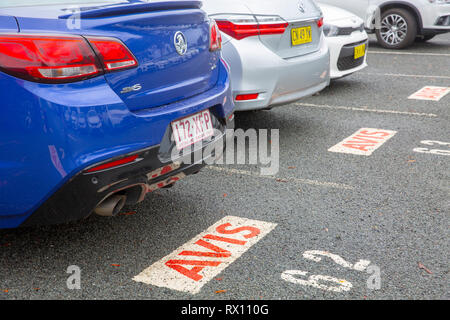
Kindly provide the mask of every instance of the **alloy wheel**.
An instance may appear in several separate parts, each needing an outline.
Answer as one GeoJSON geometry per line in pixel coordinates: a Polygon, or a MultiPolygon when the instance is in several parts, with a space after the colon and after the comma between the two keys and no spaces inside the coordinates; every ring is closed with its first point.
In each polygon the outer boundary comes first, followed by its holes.
{"type": "Polygon", "coordinates": [[[401,16],[397,14],[392,14],[385,16],[381,23],[381,28],[380,33],[382,38],[384,42],[390,45],[397,45],[405,40],[408,30],[408,25],[405,19],[401,16]]]}

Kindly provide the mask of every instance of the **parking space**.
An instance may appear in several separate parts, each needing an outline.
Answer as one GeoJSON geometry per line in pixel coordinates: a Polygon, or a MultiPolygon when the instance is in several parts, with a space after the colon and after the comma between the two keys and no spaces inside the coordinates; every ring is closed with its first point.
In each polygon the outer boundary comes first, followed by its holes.
{"type": "Polygon", "coordinates": [[[243,129],[280,129],[280,170],[275,176],[263,176],[255,165],[213,165],[168,189],[157,190],[139,205],[124,208],[121,216],[114,218],[91,217],[84,221],[64,225],[0,231],[0,299],[72,299],[352,299],[440,299],[448,294],[448,225],[450,185],[450,93],[438,101],[410,100],[409,96],[426,86],[450,87],[450,35],[443,35],[400,52],[383,50],[371,39],[369,51],[369,67],[357,74],[335,81],[321,93],[290,105],[266,111],[240,113],[236,117],[237,127],[243,129]],[[81,271],[81,290],[68,290],[68,266],[78,266],[81,271]],[[331,148],[344,141],[344,147],[363,152],[349,153],[331,148]],[[209,239],[213,246],[205,244],[201,239],[209,239]]]}

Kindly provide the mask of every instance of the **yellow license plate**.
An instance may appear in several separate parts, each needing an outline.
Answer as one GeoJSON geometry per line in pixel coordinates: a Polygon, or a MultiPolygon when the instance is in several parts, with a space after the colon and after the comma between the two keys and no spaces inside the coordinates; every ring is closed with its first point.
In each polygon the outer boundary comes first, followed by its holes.
{"type": "Polygon", "coordinates": [[[355,60],[361,58],[361,57],[365,56],[365,47],[366,47],[365,43],[354,48],[354,58],[355,60]]]}
{"type": "Polygon", "coordinates": [[[295,46],[303,44],[312,42],[312,31],[311,26],[307,26],[307,27],[294,28],[291,30],[292,40],[292,45],[295,46]]]}

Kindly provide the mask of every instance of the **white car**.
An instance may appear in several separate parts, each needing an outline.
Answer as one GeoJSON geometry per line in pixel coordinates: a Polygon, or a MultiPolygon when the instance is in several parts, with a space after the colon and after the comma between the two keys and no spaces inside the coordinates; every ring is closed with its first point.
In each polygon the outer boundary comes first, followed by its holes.
{"type": "Polygon", "coordinates": [[[443,33],[450,32],[450,0],[320,0],[320,2],[336,6],[350,11],[365,20],[366,29],[376,34],[379,44],[384,47],[390,49],[400,49],[408,47],[415,41],[426,41],[432,39],[435,35],[443,33]]]}
{"type": "Polygon", "coordinates": [[[333,6],[317,3],[324,14],[324,24],[323,31],[330,49],[330,73],[331,79],[335,79],[340,78],[361,70],[367,67],[367,59],[366,52],[368,48],[368,36],[365,30],[364,21],[350,12],[333,6]]]}
{"type": "Polygon", "coordinates": [[[215,19],[222,33],[223,43],[222,53],[225,61],[229,64],[231,71],[231,83],[236,107],[236,111],[269,109],[275,106],[286,104],[314,94],[322,90],[328,86],[330,81],[329,68],[329,50],[322,31],[323,21],[322,13],[313,0],[285,0],[281,3],[271,0],[241,0],[237,1],[211,0],[203,0],[203,8],[211,17],[215,19]]]}

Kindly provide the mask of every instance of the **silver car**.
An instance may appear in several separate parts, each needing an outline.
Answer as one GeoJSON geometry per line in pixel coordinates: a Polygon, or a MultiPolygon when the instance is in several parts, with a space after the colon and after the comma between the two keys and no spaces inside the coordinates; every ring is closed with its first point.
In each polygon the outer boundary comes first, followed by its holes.
{"type": "Polygon", "coordinates": [[[286,104],[316,93],[322,90],[329,85],[330,77],[330,57],[329,50],[322,31],[323,23],[322,12],[312,0],[285,0],[281,2],[270,0],[242,0],[238,1],[204,0],[203,10],[216,20],[223,37],[223,56],[231,70],[231,82],[237,111],[269,109],[275,106],[286,104]]]}
{"type": "Polygon", "coordinates": [[[408,47],[415,41],[421,42],[430,40],[438,34],[450,32],[450,0],[341,0],[320,0],[321,3],[332,5],[345,9],[355,14],[364,20],[366,29],[370,32],[375,32],[380,45],[389,49],[402,49],[408,47]]]}

